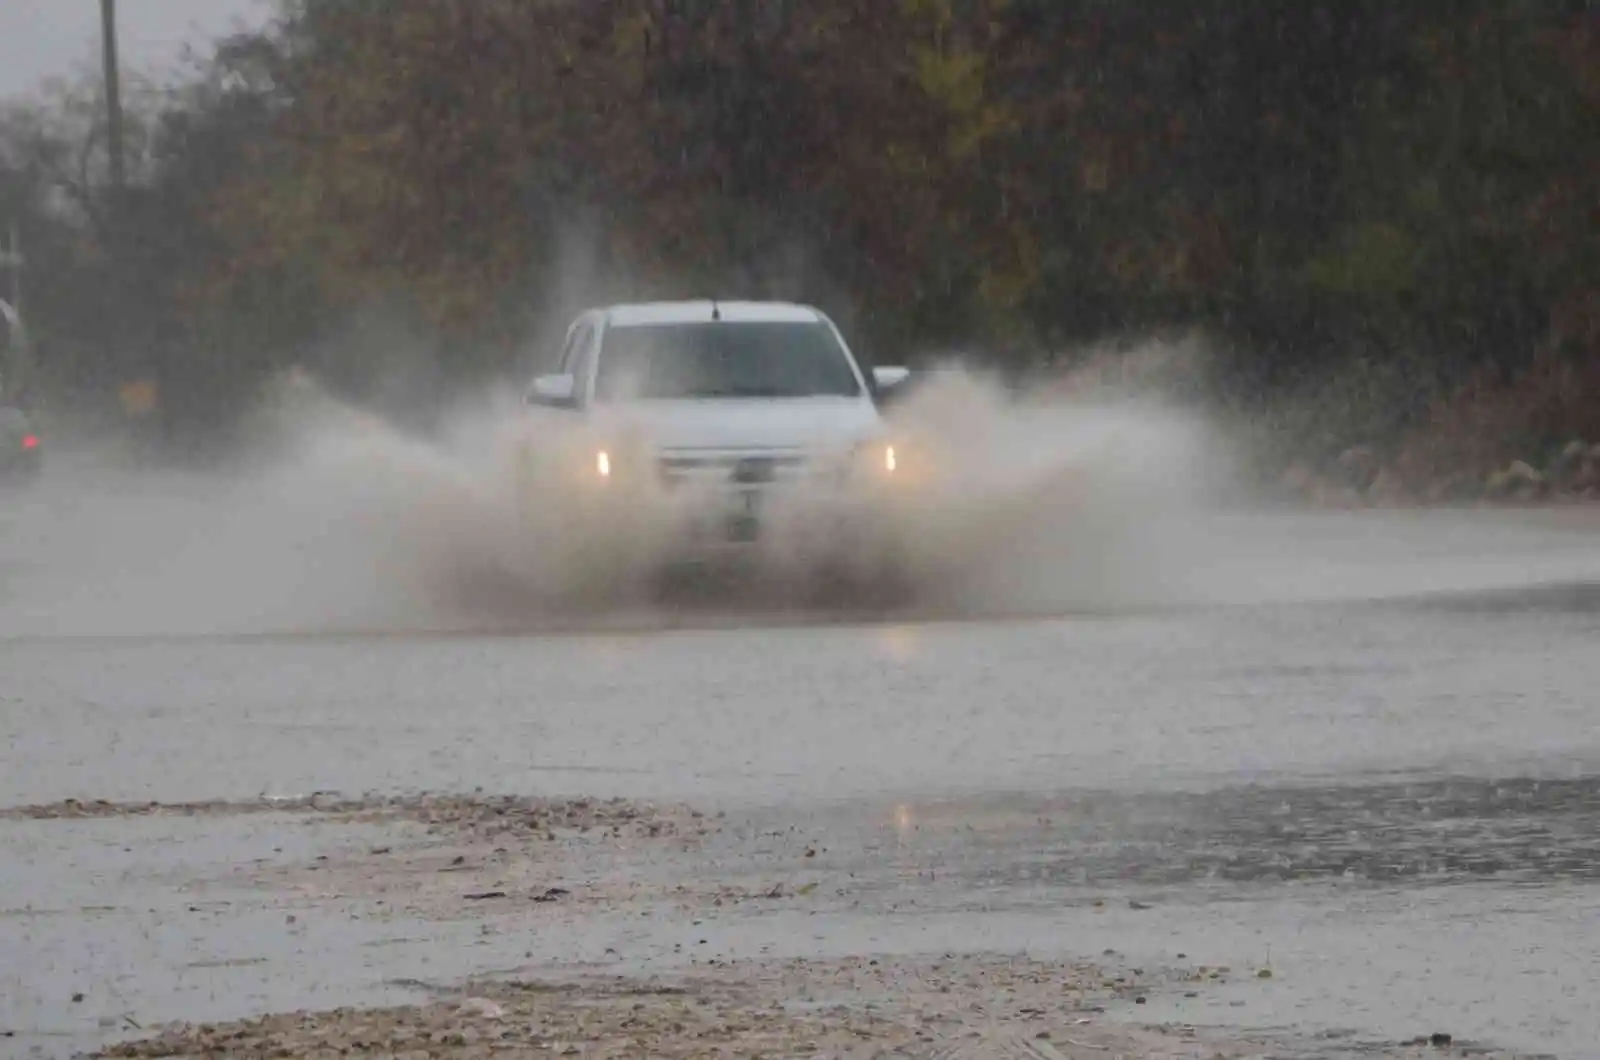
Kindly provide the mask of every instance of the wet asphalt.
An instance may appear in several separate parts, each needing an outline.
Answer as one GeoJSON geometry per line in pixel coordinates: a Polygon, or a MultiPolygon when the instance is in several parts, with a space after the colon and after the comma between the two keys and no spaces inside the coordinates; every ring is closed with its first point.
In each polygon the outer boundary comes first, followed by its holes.
{"type": "Polygon", "coordinates": [[[692,958],[915,952],[1008,952],[1092,958],[1175,977],[1203,964],[1237,973],[1199,998],[1171,990],[1109,1018],[1215,1024],[1283,1036],[1285,1055],[1353,1056],[1431,1031],[1523,1055],[1600,1057],[1600,602],[1595,582],[1546,575],[1534,583],[1379,593],[1007,621],[709,621],[670,630],[649,619],[595,631],[98,637],[17,635],[0,640],[0,805],[68,798],[183,800],[337,791],[486,791],[682,800],[729,816],[707,852],[660,851],[635,871],[654,880],[713,878],[728,886],[820,885],[804,906],[733,906],[707,914],[565,913],[486,937],[473,920],[381,927],[334,906],[305,908],[286,932],[281,901],[221,880],[240,859],[303,861],[380,841],[351,827],[255,820],[0,822],[0,1020],[44,1055],[135,1023],[393,998],[396,980],[437,981],[540,964],[612,963],[621,971],[668,968],[692,958]]]}

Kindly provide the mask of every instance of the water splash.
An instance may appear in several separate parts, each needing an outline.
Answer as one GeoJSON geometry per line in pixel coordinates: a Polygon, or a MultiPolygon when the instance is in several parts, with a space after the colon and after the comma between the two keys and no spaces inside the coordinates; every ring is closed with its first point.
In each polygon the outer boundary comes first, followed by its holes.
{"type": "MultiPolygon", "coordinates": [[[[253,455],[225,474],[126,469],[87,454],[55,462],[38,488],[0,507],[0,635],[240,634],[350,629],[407,631],[676,617],[655,578],[686,513],[659,497],[609,496],[581,487],[597,441],[566,416],[532,414],[510,394],[492,393],[455,411],[437,434],[422,438],[330,397],[302,378],[275,390],[255,423],[253,455]]],[[[1217,501],[1232,469],[1224,441],[1202,418],[1132,394],[1110,400],[1058,390],[1014,395],[972,373],[944,371],[887,412],[910,488],[848,497],[856,534],[843,538],[803,497],[774,509],[770,538],[716,605],[728,615],[815,605],[809,593],[825,572],[861,585],[894,571],[899,605],[920,614],[966,617],[1344,598],[1600,577],[1593,525],[1513,524],[1484,515],[1311,515],[1222,510],[1217,501]]]]}

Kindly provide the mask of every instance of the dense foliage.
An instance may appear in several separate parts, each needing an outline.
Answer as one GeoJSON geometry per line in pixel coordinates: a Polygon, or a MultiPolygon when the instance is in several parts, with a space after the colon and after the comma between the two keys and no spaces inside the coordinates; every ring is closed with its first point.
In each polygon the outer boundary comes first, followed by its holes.
{"type": "Polygon", "coordinates": [[[34,253],[30,310],[58,379],[100,386],[141,371],[160,377],[176,422],[219,421],[272,364],[312,363],[358,389],[425,364],[428,383],[527,366],[529,337],[577,300],[708,293],[792,296],[825,304],[878,356],[962,347],[1017,365],[1106,337],[1199,326],[1216,339],[1229,392],[1253,399],[1342,378],[1346,400],[1371,405],[1362,428],[1395,433],[1463,381],[1508,376],[1535,362],[1600,359],[1600,7],[1590,0],[1185,0],[286,0],[268,31],[227,41],[184,86],[150,98],[134,118],[135,182],[119,200],[99,180],[97,124],[79,99],[17,111],[0,132],[0,209],[22,213],[34,253]],[[404,343],[366,321],[403,322],[404,343]]]}

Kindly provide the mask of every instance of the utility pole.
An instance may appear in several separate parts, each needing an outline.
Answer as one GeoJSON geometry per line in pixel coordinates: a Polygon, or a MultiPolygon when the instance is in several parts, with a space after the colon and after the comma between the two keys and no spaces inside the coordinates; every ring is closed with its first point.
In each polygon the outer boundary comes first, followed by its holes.
{"type": "Polygon", "coordinates": [[[116,0],[101,0],[104,79],[108,122],[108,146],[111,182],[114,194],[120,194],[124,186],[125,178],[123,147],[123,119],[121,103],[116,18],[116,0]]]}

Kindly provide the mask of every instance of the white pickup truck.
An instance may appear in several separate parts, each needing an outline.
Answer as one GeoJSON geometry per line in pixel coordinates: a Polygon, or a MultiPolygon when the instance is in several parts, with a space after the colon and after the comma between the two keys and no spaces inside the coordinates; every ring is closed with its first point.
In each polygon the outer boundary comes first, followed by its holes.
{"type": "Polygon", "coordinates": [[[751,545],[761,540],[770,504],[792,495],[817,496],[894,479],[902,461],[878,409],[878,397],[908,379],[906,368],[880,367],[866,374],[831,320],[815,307],[777,302],[715,302],[710,300],[615,305],[582,313],[568,329],[557,373],[537,377],[523,399],[530,406],[565,410],[580,419],[586,446],[570,463],[586,488],[628,497],[622,511],[651,500],[679,502],[689,534],[681,545],[717,548],[751,545]]]}

